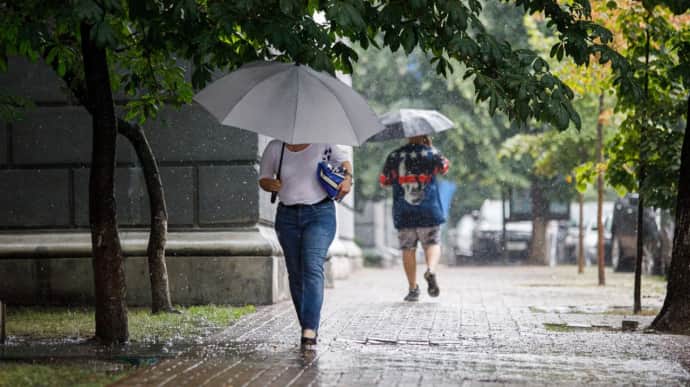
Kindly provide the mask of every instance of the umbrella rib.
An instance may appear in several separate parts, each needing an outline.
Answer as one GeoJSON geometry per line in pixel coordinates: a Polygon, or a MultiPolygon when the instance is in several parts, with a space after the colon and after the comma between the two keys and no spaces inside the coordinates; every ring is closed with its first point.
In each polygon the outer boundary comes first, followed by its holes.
{"type": "MultiPolygon", "coordinates": [[[[350,125],[354,130],[354,127],[351,122],[353,122],[346,109],[342,108],[343,105],[341,100],[336,92],[334,92],[332,87],[318,77],[312,75],[313,78],[317,79],[317,81],[324,85],[327,90],[334,96],[339,103],[339,106],[341,106],[341,109],[347,118],[350,123],[350,125]]],[[[359,136],[356,130],[352,131],[358,143],[362,144],[361,143],[359,136]]],[[[336,78],[335,77],[336,81],[341,82],[336,78]]]]}

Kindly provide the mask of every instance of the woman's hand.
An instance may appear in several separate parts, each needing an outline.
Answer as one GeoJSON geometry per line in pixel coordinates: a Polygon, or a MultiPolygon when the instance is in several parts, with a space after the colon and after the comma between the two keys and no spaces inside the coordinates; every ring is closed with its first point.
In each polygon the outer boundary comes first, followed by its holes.
{"type": "Polygon", "coordinates": [[[338,189],[339,190],[338,194],[336,198],[338,201],[341,200],[351,191],[352,187],[352,177],[351,175],[347,175],[343,181],[339,184],[338,189]]]}
{"type": "Polygon", "coordinates": [[[260,187],[266,191],[271,192],[278,192],[281,188],[281,182],[277,179],[263,178],[259,180],[259,183],[260,187]]]}

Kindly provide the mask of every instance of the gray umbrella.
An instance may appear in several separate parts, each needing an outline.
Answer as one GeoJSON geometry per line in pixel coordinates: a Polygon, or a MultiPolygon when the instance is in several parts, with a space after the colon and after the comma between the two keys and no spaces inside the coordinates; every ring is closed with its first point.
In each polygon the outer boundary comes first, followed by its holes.
{"type": "Polygon", "coordinates": [[[276,62],[255,62],[244,66],[209,85],[193,98],[224,125],[246,129],[294,144],[303,143],[328,143],[348,145],[359,145],[371,136],[384,128],[365,100],[349,86],[329,74],[316,71],[307,66],[276,62]]]}
{"type": "Polygon", "coordinates": [[[382,141],[412,137],[420,135],[429,135],[441,132],[451,128],[455,126],[453,122],[446,116],[435,110],[413,109],[400,109],[396,111],[389,112],[381,116],[380,121],[387,128],[372,137],[367,141],[371,142],[382,141]]]}

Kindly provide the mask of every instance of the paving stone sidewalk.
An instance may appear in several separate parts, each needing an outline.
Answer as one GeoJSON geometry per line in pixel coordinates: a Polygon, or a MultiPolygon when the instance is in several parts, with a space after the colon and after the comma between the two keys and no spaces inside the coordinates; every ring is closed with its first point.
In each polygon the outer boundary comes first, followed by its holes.
{"type": "MultiPolygon", "coordinates": [[[[259,309],[201,345],[178,357],[141,370],[116,385],[125,386],[265,386],[326,386],[589,385],[690,385],[690,337],[644,333],[653,316],[626,316],[632,300],[632,275],[607,272],[607,287],[598,287],[594,268],[579,276],[573,266],[553,268],[516,266],[512,267],[442,267],[438,276],[442,291],[440,298],[429,298],[425,293],[418,304],[401,302],[407,287],[401,268],[361,270],[348,281],[338,282],[336,288],[327,290],[318,351],[302,353],[298,348],[299,329],[291,304],[287,302],[259,309]],[[623,319],[639,321],[641,327],[635,332],[619,331],[623,319]]],[[[663,301],[664,283],[651,279],[645,282],[643,303],[646,308],[658,309],[663,301]]]]}

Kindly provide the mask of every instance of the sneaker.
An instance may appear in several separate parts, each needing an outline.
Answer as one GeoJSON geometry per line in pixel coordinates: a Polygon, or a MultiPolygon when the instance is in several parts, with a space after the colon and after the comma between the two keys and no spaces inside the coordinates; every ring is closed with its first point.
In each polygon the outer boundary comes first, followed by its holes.
{"type": "Polygon", "coordinates": [[[436,276],[433,272],[432,274],[429,270],[427,270],[424,275],[424,277],[428,284],[428,294],[432,297],[438,297],[440,292],[440,290],[437,283],[436,276]]]}
{"type": "Polygon", "coordinates": [[[409,290],[408,294],[405,296],[404,301],[408,301],[412,302],[417,301],[419,300],[420,292],[419,286],[418,285],[414,288],[416,289],[409,290]]]}

